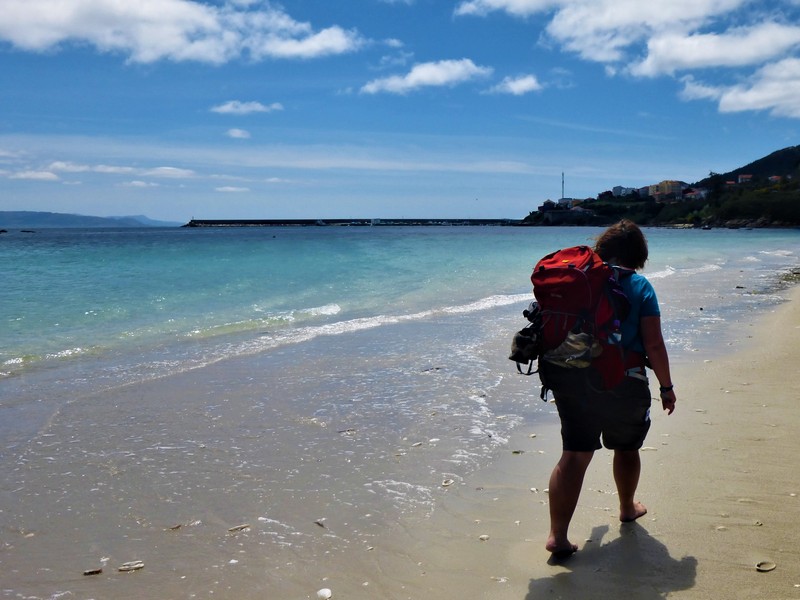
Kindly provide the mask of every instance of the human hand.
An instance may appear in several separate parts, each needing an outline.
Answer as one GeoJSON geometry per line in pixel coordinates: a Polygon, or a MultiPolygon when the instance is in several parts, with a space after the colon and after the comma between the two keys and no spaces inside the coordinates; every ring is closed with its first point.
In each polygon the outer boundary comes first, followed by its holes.
{"type": "Polygon", "coordinates": [[[670,415],[674,412],[676,401],[676,396],[674,390],[670,390],[667,392],[661,392],[660,395],[663,409],[670,415]]]}

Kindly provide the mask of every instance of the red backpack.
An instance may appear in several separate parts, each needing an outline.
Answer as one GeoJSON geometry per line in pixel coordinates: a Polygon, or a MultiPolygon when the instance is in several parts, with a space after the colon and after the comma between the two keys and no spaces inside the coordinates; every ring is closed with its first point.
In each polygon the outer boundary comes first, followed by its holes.
{"type": "Polygon", "coordinates": [[[602,375],[605,389],[610,389],[620,383],[625,375],[625,358],[621,342],[620,325],[629,312],[630,305],[618,282],[620,272],[604,261],[589,246],[577,246],[560,250],[543,257],[536,265],[531,277],[542,320],[542,359],[564,367],[581,368],[593,365],[602,375]]]}

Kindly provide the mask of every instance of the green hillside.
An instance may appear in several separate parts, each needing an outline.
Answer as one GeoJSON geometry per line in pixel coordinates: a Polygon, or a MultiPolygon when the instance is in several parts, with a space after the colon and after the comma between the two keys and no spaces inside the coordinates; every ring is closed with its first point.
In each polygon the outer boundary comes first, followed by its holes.
{"type": "Polygon", "coordinates": [[[638,223],[648,225],[677,225],[741,227],[800,227],[800,145],[783,149],[724,174],[710,173],[708,177],[689,186],[692,190],[705,190],[707,195],[702,199],[685,199],[677,198],[657,202],[655,198],[635,195],[615,197],[609,192],[603,192],[595,199],[587,199],[581,206],[588,211],[582,212],[563,210],[550,213],[532,212],[523,220],[528,224],[582,224],[605,225],[622,218],[628,218],[638,223]]]}

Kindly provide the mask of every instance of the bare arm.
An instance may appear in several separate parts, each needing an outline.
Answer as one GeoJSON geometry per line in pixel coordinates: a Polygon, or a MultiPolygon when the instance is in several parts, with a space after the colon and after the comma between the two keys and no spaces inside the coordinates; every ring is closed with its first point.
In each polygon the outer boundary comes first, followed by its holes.
{"type": "MultiPolygon", "coordinates": [[[[659,382],[660,387],[671,387],[673,383],[671,378],[669,360],[661,328],[661,320],[659,316],[641,317],[640,324],[641,333],[645,351],[651,366],[659,382]]],[[[663,408],[670,414],[674,411],[676,399],[674,389],[660,394],[663,408]]]]}

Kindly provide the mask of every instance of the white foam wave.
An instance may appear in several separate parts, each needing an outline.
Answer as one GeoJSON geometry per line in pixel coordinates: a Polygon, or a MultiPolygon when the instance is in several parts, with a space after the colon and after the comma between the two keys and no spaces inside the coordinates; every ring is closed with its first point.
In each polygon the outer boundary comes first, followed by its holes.
{"type": "Polygon", "coordinates": [[[432,490],[428,487],[407,482],[394,480],[376,480],[365,485],[369,490],[383,495],[391,501],[394,506],[402,511],[423,508],[431,509],[433,505],[433,497],[432,490]]]}
{"type": "Polygon", "coordinates": [[[796,253],[790,250],[775,250],[773,251],[760,251],[760,254],[763,254],[769,256],[785,257],[792,256],[796,253]]]}
{"type": "Polygon", "coordinates": [[[50,359],[69,358],[84,355],[88,350],[78,347],[65,349],[57,352],[47,354],[46,358],[50,359]]]}
{"type": "Polygon", "coordinates": [[[359,318],[314,326],[308,326],[282,332],[271,339],[279,344],[284,344],[290,342],[298,343],[311,340],[319,336],[330,335],[339,335],[356,332],[382,326],[408,322],[420,321],[441,314],[461,314],[472,313],[522,302],[531,299],[531,294],[513,294],[511,295],[495,295],[462,305],[448,306],[436,309],[432,309],[404,315],[381,315],[359,318]]]}
{"type": "Polygon", "coordinates": [[[674,276],[691,276],[720,270],[724,267],[718,264],[706,264],[692,268],[676,268],[670,265],[668,265],[662,270],[651,273],[647,273],[646,276],[649,279],[662,279],[674,276]]]}
{"type": "Polygon", "coordinates": [[[441,312],[449,314],[459,314],[477,312],[493,308],[517,303],[532,299],[532,294],[527,294],[501,295],[496,295],[481,299],[471,303],[459,306],[448,307],[441,309],[441,312]]]}
{"type": "Polygon", "coordinates": [[[665,269],[651,273],[647,273],[646,276],[649,279],[660,279],[668,277],[673,275],[676,273],[676,269],[668,265],[665,269]]]}
{"type": "Polygon", "coordinates": [[[681,269],[680,272],[681,275],[695,275],[721,270],[722,266],[715,264],[708,264],[699,267],[688,269],[681,269]]]}
{"type": "MultiPolygon", "coordinates": [[[[172,361],[154,361],[150,363],[141,363],[128,370],[127,382],[151,380],[206,367],[231,358],[258,354],[281,347],[309,342],[319,337],[344,335],[395,324],[420,321],[439,315],[447,315],[471,313],[522,302],[531,299],[531,294],[493,295],[492,296],[462,305],[449,306],[402,315],[379,315],[339,321],[318,325],[308,325],[271,331],[252,338],[232,342],[220,343],[204,351],[201,356],[189,356],[172,361]]],[[[341,309],[338,305],[332,304],[320,308],[332,314],[337,314],[341,309]]],[[[241,333],[251,327],[231,327],[224,333],[241,333]]],[[[186,337],[193,337],[204,332],[199,331],[190,333],[186,337]]]]}
{"type": "Polygon", "coordinates": [[[336,303],[312,308],[304,309],[297,312],[305,314],[312,316],[332,316],[341,313],[341,307],[336,303]]]}

